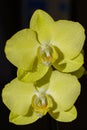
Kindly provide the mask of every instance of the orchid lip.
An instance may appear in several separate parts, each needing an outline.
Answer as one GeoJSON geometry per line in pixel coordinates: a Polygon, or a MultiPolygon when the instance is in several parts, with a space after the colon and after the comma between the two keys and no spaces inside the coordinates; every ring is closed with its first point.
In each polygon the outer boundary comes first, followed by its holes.
{"type": "Polygon", "coordinates": [[[48,44],[41,44],[40,48],[39,49],[39,55],[41,58],[42,63],[46,65],[46,66],[50,66],[52,62],[52,55],[53,51],[52,47],[48,44]]]}
{"type": "Polygon", "coordinates": [[[45,114],[46,116],[46,114],[49,110],[51,106],[52,102],[51,104],[51,100],[49,96],[45,94],[41,93],[37,93],[39,94],[35,94],[32,98],[32,106],[34,110],[35,111],[37,116],[40,118],[44,116],[45,114]]]}

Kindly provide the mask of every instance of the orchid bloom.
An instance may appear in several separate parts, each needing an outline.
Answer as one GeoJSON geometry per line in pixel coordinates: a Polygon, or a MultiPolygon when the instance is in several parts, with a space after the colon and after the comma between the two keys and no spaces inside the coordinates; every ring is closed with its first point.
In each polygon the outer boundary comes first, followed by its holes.
{"type": "Polygon", "coordinates": [[[10,122],[11,122],[17,125],[23,125],[32,123],[39,119],[47,114],[47,112],[57,121],[65,122],[69,122],[77,118],[77,111],[74,105],[80,93],[80,84],[76,76],[74,76],[70,74],[62,73],[56,70],[53,71],[49,70],[45,76],[41,79],[39,80],[34,83],[27,82],[23,82],[17,78],[13,79],[11,82],[6,85],[2,92],[2,98],[4,103],[8,108],[11,111],[10,114],[9,118],[10,122]]]}
{"type": "Polygon", "coordinates": [[[30,23],[30,27],[22,30],[13,35],[7,42],[5,48],[5,52],[8,59],[8,60],[18,68],[17,75],[20,80],[26,82],[33,82],[42,78],[47,72],[50,66],[54,66],[53,67],[61,72],[73,72],[77,70],[83,65],[84,61],[82,50],[84,44],[85,36],[84,29],[80,23],[67,20],[62,20],[54,21],[51,16],[44,11],[42,10],[36,10],[31,18],[30,23]]]}

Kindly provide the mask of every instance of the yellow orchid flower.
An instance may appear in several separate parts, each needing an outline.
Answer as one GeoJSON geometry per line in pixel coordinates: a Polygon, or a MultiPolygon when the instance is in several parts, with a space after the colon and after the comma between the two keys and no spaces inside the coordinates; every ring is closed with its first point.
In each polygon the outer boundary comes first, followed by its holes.
{"type": "Polygon", "coordinates": [[[84,60],[83,56],[81,52],[83,47],[85,38],[84,29],[80,23],[67,20],[62,20],[54,21],[51,16],[44,11],[42,10],[36,10],[31,18],[30,23],[30,27],[22,30],[13,35],[7,42],[5,48],[5,52],[8,59],[8,60],[18,68],[17,75],[20,80],[28,82],[33,82],[40,79],[41,78],[46,74],[48,70],[51,65],[55,68],[62,72],[72,72],[77,70],[83,65],[84,61],[84,60]]]}
{"type": "Polygon", "coordinates": [[[49,70],[45,76],[40,80],[38,80],[35,84],[33,83],[26,83],[21,81],[16,78],[6,85],[2,92],[2,98],[4,103],[8,108],[11,112],[10,111],[9,121],[17,125],[22,125],[29,124],[34,122],[48,113],[57,121],[65,122],[69,122],[77,118],[77,111],[74,105],[80,93],[80,84],[76,76],[72,76],[74,75],[58,72],[57,70],[53,71],[49,70]]]}

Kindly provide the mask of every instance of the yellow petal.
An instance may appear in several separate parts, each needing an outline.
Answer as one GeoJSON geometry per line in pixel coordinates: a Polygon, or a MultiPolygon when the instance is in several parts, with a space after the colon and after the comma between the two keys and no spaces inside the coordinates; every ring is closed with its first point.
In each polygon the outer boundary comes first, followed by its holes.
{"type": "Polygon", "coordinates": [[[35,59],[37,55],[37,49],[39,45],[38,41],[37,43],[37,38],[36,33],[29,29],[24,29],[18,32],[9,39],[6,44],[5,48],[5,52],[7,57],[9,61],[17,67],[28,68],[26,69],[31,69],[32,66],[35,59]]]}
{"type": "Polygon", "coordinates": [[[77,78],[81,78],[85,73],[85,68],[83,66],[79,68],[80,69],[71,73],[77,77],[77,78]]]}
{"type": "Polygon", "coordinates": [[[36,10],[33,15],[30,21],[30,28],[37,32],[39,41],[41,42],[39,43],[49,43],[52,36],[53,28],[53,24],[54,22],[50,15],[45,12],[46,11],[40,10],[36,10]]]}
{"type": "Polygon", "coordinates": [[[53,68],[52,70],[51,66],[48,71],[40,80],[36,81],[35,86],[36,86],[38,91],[41,93],[45,93],[47,90],[49,86],[50,78],[50,77],[52,73],[53,68]]]}
{"type": "Polygon", "coordinates": [[[31,71],[23,69],[24,68],[19,68],[17,72],[18,79],[24,82],[33,82],[42,78],[47,72],[49,68],[49,67],[39,62],[38,62],[34,63],[34,64],[31,71]]]}
{"type": "Polygon", "coordinates": [[[29,114],[31,115],[22,116],[24,115],[18,115],[12,112],[10,112],[9,120],[10,122],[15,124],[18,125],[25,125],[30,124],[36,121],[36,119],[37,121],[39,117],[35,115],[37,114],[33,112],[31,113],[29,114]]]}
{"type": "Polygon", "coordinates": [[[49,114],[56,120],[62,122],[70,122],[76,119],[77,115],[77,112],[75,107],[73,106],[72,108],[66,111],[60,111],[55,113],[55,112],[50,111],[49,114]]]}
{"type": "Polygon", "coordinates": [[[54,67],[60,71],[65,72],[72,72],[77,70],[82,66],[84,62],[84,58],[82,54],[80,52],[79,56],[76,57],[76,58],[69,60],[71,59],[64,59],[63,61],[59,62],[56,61],[53,65],[54,67]]]}
{"type": "Polygon", "coordinates": [[[61,107],[63,110],[67,110],[71,108],[77,99],[80,93],[80,84],[77,78],[75,78],[77,77],[70,74],[62,73],[57,71],[53,71],[53,72],[50,79],[49,87],[47,93],[48,94],[52,96],[57,105],[61,107]]]}
{"type": "Polygon", "coordinates": [[[34,85],[31,83],[26,83],[19,81],[17,78],[11,81],[11,82],[6,85],[2,92],[2,98],[4,103],[9,109],[15,113],[19,114],[18,115],[22,114],[20,115],[24,115],[29,111],[29,107],[31,106],[32,99],[33,94],[34,95],[36,91],[34,85]]]}
{"type": "Polygon", "coordinates": [[[52,37],[53,38],[51,42],[53,45],[57,46],[64,55],[65,57],[71,59],[77,56],[81,51],[83,47],[85,38],[84,29],[80,23],[76,22],[74,22],[66,20],[60,20],[56,22],[55,23],[54,29],[55,28],[53,32],[54,33],[52,37]]]}

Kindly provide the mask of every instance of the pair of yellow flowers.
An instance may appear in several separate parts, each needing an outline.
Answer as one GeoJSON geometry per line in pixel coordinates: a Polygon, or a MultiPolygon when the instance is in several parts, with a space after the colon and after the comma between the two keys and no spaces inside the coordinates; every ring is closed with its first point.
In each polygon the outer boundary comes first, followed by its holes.
{"type": "Polygon", "coordinates": [[[18,125],[22,125],[29,124],[34,122],[43,116],[48,112],[55,120],[65,122],[69,122],[73,120],[77,117],[77,113],[76,109],[74,105],[80,93],[81,86],[77,78],[83,73],[84,69],[83,70],[84,57],[82,51],[84,43],[85,37],[84,28],[78,22],[74,22],[66,20],[62,20],[54,21],[51,16],[42,10],[36,10],[31,18],[30,23],[30,27],[22,30],[18,32],[8,40],[5,47],[5,51],[7,58],[11,63],[17,67],[17,78],[14,79],[3,88],[2,97],[4,104],[11,110],[9,118],[10,122],[18,125]]]}

